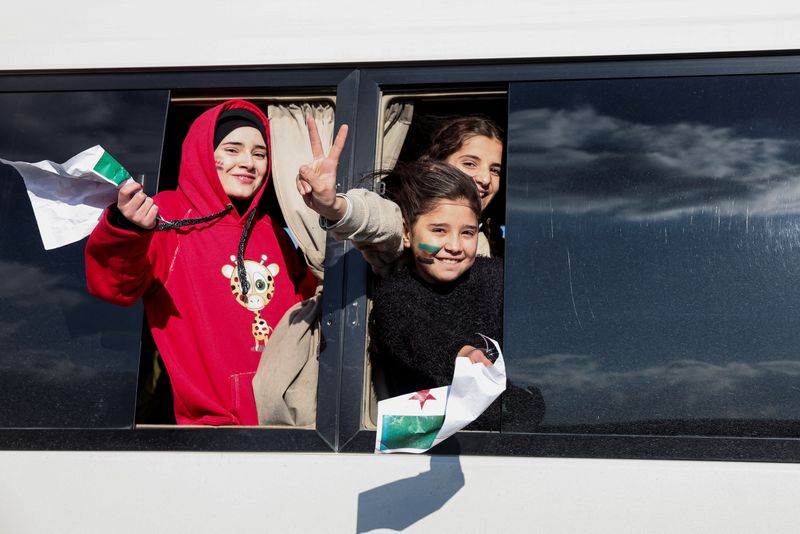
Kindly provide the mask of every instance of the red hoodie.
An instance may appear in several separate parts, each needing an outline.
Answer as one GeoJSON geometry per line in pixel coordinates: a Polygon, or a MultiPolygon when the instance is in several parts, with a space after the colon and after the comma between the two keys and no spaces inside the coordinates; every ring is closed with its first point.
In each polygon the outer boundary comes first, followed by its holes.
{"type": "MultiPolygon", "coordinates": [[[[235,209],[213,221],[167,231],[136,231],[115,227],[104,216],[89,238],[86,249],[86,272],[89,291],[103,300],[129,306],[142,297],[154,339],[164,361],[173,387],[176,421],[181,424],[234,425],[258,425],[252,389],[252,379],[260,359],[265,333],[270,333],[287,309],[302,299],[299,286],[308,273],[286,233],[259,209],[251,229],[244,256],[250,288],[248,300],[233,296],[240,291],[236,266],[237,250],[247,217],[258,205],[264,190],[263,186],[255,195],[248,211],[240,217],[235,209]]],[[[255,114],[264,122],[269,146],[268,120],[257,107],[245,101],[229,101],[205,112],[193,123],[184,142],[177,190],[159,193],[153,198],[163,219],[170,220],[203,217],[223,210],[230,202],[218,177],[213,156],[213,138],[217,118],[223,110],[242,107],[255,114]]]]}

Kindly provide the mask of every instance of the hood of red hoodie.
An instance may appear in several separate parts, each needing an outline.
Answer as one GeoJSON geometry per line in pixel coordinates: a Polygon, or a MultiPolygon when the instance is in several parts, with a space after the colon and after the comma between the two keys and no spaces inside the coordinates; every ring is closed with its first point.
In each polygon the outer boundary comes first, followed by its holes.
{"type": "Polygon", "coordinates": [[[239,215],[234,209],[227,216],[242,220],[258,205],[271,174],[271,151],[269,121],[262,111],[256,106],[244,100],[230,100],[204,112],[193,122],[183,142],[178,182],[178,187],[196,212],[193,216],[202,217],[218,212],[231,203],[220,181],[214,160],[214,149],[213,144],[215,128],[219,115],[225,110],[240,108],[251,112],[263,122],[266,134],[266,142],[268,154],[268,163],[264,183],[254,196],[246,213],[239,215]]]}

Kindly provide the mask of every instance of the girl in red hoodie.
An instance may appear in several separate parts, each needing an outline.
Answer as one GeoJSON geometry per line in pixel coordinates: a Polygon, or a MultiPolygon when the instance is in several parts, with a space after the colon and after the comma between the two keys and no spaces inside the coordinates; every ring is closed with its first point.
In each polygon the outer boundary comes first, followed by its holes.
{"type": "Polygon", "coordinates": [[[307,287],[309,274],[284,230],[272,222],[261,201],[270,172],[270,141],[268,120],[260,109],[247,101],[231,100],[204,112],[192,125],[183,144],[177,191],[163,191],[151,199],[132,181],[120,189],[117,203],[109,208],[88,240],[86,251],[86,273],[90,292],[103,300],[129,306],[142,297],[152,334],[166,366],[173,389],[176,421],[180,424],[254,425],[258,422],[251,385],[265,342],[287,309],[310,294],[300,288],[307,287]]]}

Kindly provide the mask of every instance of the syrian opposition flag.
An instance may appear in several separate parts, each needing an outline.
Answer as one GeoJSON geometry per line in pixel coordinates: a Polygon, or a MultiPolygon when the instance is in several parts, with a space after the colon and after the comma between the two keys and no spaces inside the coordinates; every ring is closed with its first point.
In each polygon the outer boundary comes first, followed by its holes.
{"type": "Polygon", "coordinates": [[[378,402],[378,409],[375,453],[385,453],[400,452],[421,453],[426,451],[460,430],[476,419],[506,388],[506,373],[503,357],[498,343],[490,338],[484,338],[497,349],[498,356],[493,366],[487,367],[480,363],[473,364],[467,357],[457,357],[452,385],[405,394],[378,402]]]}
{"type": "Polygon", "coordinates": [[[0,162],[14,167],[23,178],[33,209],[44,247],[48,250],[69,244],[88,236],[96,225],[104,209],[118,198],[116,188],[132,176],[117,161],[100,146],[96,145],[76,155],[61,165],[47,160],[33,163],[0,159],[0,162]]]}

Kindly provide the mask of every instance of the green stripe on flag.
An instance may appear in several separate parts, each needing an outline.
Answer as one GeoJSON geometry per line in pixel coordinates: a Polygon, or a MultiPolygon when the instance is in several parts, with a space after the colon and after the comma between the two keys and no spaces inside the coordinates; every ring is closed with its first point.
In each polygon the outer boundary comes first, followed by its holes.
{"type": "Polygon", "coordinates": [[[431,447],[444,421],[444,415],[425,416],[384,415],[382,421],[381,450],[409,448],[425,450],[431,447]]]}
{"type": "Polygon", "coordinates": [[[96,165],[94,166],[93,171],[99,174],[109,181],[119,185],[126,180],[131,177],[130,173],[107,152],[105,150],[96,165]]]}

